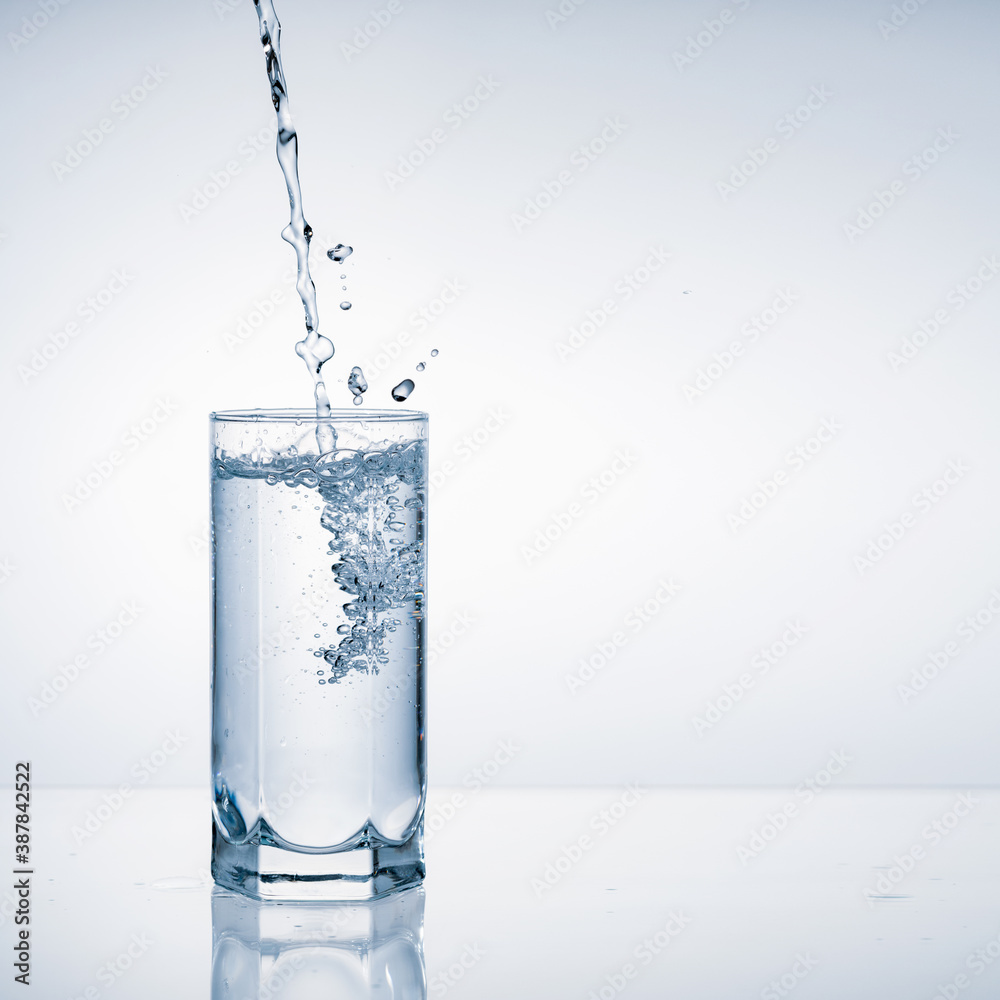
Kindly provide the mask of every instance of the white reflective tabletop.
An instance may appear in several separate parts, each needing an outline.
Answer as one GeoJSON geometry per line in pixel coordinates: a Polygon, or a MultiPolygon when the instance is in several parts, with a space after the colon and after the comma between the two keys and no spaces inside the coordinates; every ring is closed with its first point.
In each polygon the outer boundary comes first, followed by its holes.
{"type": "MultiPolygon", "coordinates": [[[[218,1000],[382,997],[527,998],[735,998],[944,998],[1000,996],[1000,792],[967,790],[689,790],[632,788],[434,790],[429,799],[425,889],[360,907],[260,904],[213,889],[208,873],[211,819],[208,792],[196,789],[133,790],[126,799],[109,789],[35,790],[32,823],[30,956],[32,995],[49,1000],[155,998],[218,1000]]],[[[16,939],[14,874],[0,895],[4,946],[9,954],[16,939]]],[[[13,971],[8,963],[0,996],[16,996],[13,971]]],[[[13,861],[13,831],[4,831],[2,847],[13,861]]]]}

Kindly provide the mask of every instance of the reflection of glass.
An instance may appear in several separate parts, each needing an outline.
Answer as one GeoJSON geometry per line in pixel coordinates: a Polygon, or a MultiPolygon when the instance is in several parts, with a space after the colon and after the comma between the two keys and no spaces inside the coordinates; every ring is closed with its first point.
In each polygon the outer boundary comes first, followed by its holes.
{"type": "Polygon", "coordinates": [[[349,900],[370,898],[420,882],[424,872],[422,835],[425,786],[424,699],[425,533],[427,418],[416,411],[335,412],[321,419],[303,410],[219,412],[212,417],[213,661],[213,777],[214,793],[213,876],[219,884],[261,898],[349,900]]]}
{"type": "Polygon", "coordinates": [[[419,887],[399,891],[378,900],[348,903],[288,903],[255,900],[236,892],[218,888],[213,893],[213,949],[212,1000],[426,1000],[425,970],[422,944],[424,891],[419,887]]]}

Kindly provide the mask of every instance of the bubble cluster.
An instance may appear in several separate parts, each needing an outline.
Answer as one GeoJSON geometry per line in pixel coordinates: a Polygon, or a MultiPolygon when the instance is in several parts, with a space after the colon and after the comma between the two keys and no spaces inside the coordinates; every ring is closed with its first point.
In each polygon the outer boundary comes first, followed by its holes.
{"type": "Polygon", "coordinates": [[[312,651],[325,662],[327,672],[318,683],[335,683],[353,671],[376,673],[388,660],[384,641],[401,623],[391,612],[413,607],[424,598],[424,560],[422,532],[413,528],[422,520],[425,497],[421,487],[426,475],[426,445],[421,440],[363,451],[342,448],[321,456],[296,454],[292,450],[278,454],[260,450],[249,456],[233,456],[223,453],[216,462],[216,476],[262,479],[269,485],[314,489],[323,503],[319,523],[331,535],[328,545],[335,582],[349,599],[341,606],[347,622],[336,629],[339,641],[312,651]]]}

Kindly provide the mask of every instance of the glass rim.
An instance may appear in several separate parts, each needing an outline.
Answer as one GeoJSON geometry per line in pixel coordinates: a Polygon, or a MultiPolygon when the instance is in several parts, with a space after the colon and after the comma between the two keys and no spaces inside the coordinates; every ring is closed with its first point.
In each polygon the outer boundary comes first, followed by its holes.
{"type": "Polygon", "coordinates": [[[396,410],[372,409],[366,410],[359,407],[350,409],[342,408],[332,409],[329,415],[319,417],[314,409],[290,408],[225,410],[211,412],[208,417],[212,423],[230,422],[241,423],[260,423],[264,422],[291,423],[317,423],[410,422],[427,421],[428,414],[422,411],[402,409],[396,410]]]}

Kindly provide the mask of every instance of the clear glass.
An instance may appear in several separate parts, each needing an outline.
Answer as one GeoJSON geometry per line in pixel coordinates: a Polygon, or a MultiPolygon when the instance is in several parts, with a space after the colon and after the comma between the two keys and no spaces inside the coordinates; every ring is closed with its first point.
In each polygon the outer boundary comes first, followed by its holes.
{"type": "Polygon", "coordinates": [[[427,416],[413,411],[336,411],[321,420],[306,410],[216,412],[212,417],[213,670],[212,674],[213,876],[219,884],[261,899],[366,899],[414,884],[423,878],[423,818],[425,795],[424,694],[427,416]]]}
{"type": "Polygon", "coordinates": [[[418,887],[395,893],[384,899],[351,903],[283,903],[255,900],[219,888],[214,891],[212,901],[213,935],[212,1000],[276,1000],[281,997],[306,1000],[425,1000],[427,994],[422,939],[425,891],[418,887]]]}

